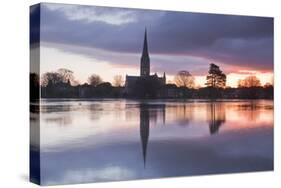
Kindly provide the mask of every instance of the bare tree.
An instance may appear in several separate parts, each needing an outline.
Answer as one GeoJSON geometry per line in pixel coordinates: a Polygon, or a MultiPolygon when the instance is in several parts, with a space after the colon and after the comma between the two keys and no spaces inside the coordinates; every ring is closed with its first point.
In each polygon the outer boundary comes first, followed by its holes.
{"type": "Polygon", "coordinates": [[[98,84],[102,83],[102,80],[99,75],[93,74],[90,76],[89,75],[88,82],[89,84],[93,86],[97,86],[98,84]]]}
{"type": "Polygon", "coordinates": [[[238,82],[238,87],[260,87],[261,85],[261,83],[259,79],[255,76],[249,76],[245,78],[246,79],[240,80],[238,82]]]}
{"type": "Polygon", "coordinates": [[[175,84],[180,87],[194,88],[195,84],[194,80],[195,80],[193,76],[187,71],[182,70],[184,71],[179,71],[175,77],[174,80],[175,84]]]}
{"type": "Polygon", "coordinates": [[[58,84],[63,83],[63,78],[59,73],[55,72],[48,72],[44,73],[41,79],[41,85],[45,87],[50,86],[54,86],[58,84]]]}
{"type": "Polygon", "coordinates": [[[74,78],[73,71],[69,70],[70,69],[61,68],[57,70],[58,74],[60,74],[62,78],[64,83],[70,82],[68,83],[70,83],[74,82],[74,78]]]}
{"type": "Polygon", "coordinates": [[[124,82],[122,75],[115,75],[114,77],[113,84],[115,87],[119,87],[123,86],[124,82]]]}

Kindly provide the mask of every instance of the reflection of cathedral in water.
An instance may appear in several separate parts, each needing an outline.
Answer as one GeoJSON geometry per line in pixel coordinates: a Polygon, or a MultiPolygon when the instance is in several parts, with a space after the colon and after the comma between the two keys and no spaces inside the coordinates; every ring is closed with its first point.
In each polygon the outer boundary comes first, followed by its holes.
{"type": "Polygon", "coordinates": [[[140,108],[140,133],[142,145],[142,149],[144,165],[145,167],[146,159],[146,154],[148,141],[149,135],[149,111],[147,107],[144,106],[140,108]]]}
{"type": "Polygon", "coordinates": [[[144,166],[145,168],[146,162],[147,153],[147,149],[149,137],[150,121],[152,124],[152,125],[157,123],[157,117],[162,117],[162,124],[165,124],[165,105],[154,105],[144,104],[140,104],[140,133],[142,149],[143,158],[144,166]]]}
{"type": "MultiPolygon", "coordinates": [[[[140,128],[140,132],[143,162],[145,167],[147,160],[147,156],[148,144],[149,138],[150,126],[154,126],[157,124],[165,125],[166,111],[167,109],[167,113],[175,113],[177,118],[182,120],[178,122],[180,126],[188,124],[192,120],[193,116],[192,113],[192,109],[186,109],[189,107],[181,105],[178,107],[174,107],[170,108],[163,104],[155,104],[141,103],[139,106],[140,128]]],[[[216,103],[212,102],[213,103],[207,104],[207,119],[209,126],[209,130],[211,135],[217,133],[218,133],[220,127],[225,121],[225,105],[217,102],[216,103]]]]}

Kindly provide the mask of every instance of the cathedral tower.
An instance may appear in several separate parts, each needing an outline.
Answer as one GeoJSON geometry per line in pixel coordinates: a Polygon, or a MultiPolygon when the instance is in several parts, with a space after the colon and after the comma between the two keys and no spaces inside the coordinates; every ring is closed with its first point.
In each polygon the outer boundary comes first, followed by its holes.
{"type": "Polygon", "coordinates": [[[142,54],[141,59],[140,75],[143,76],[149,76],[150,74],[150,62],[148,50],[147,39],[147,33],[145,28],[145,30],[144,41],[142,54]]]}

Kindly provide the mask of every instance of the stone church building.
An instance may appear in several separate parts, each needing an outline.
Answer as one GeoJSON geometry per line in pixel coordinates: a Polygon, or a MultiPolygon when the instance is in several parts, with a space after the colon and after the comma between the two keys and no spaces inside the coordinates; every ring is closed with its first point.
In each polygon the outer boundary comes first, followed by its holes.
{"type": "Polygon", "coordinates": [[[164,71],[163,77],[159,77],[156,73],[151,75],[150,74],[150,61],[148,49],[147,38],[147,33],[145,29],[144,41],[143,45],[143,49],[140,64],[140,76],[132,76],[126,75],[125,90],[125,92],[128,96],[133,95],[134,91],[137,86],[137,84],[141,83],[143,81],[156,82],[163,86],[166,84],[166,78],[165,73],[164,71]]]}

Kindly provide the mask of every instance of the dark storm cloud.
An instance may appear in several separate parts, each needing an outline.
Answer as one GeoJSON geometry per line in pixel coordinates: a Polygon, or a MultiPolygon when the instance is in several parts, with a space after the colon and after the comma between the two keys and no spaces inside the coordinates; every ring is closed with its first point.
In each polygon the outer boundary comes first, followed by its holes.
{"type": "Polygon", "coordinates": [[[30,27],[30,36],[29,41],[30,39],[30,45],[38,44],[40,41],[40,6],[38,5],[34,5],[30,7],[30,27]]]}
{"type": "MultiPolygon", "coordinates": [[[[114,52],[139,54],[142,47],[144,27],[146,26],[148,30],[149,48],[151,55],[165,55],[178,56],[178,59],[188,56],[201,57],[208,59],[208,61],[216,61],[226,65],[245,66],[243,67],[264,70],[271,70],[273,67],[273,18],[237,16],[212,14],[186,13],[176,12],[128,9],[120,9],[102,8],[83,6],[76,6],[72,5],[72,10],[67,12],[66,10],[69,6],[58,9],[51,9],[43,4],[41,11],[41,28],[42,26],[41,39],[46,42],[49,42],[74,45],[106,50],[114,52]],[[77,9],[82,10],[92,16],[91,11],[95,13],[94,15],[103,16],[107,19],[107,15],[113,15],[108,21],[102,21],[102,19],[91,19],[93,20],[81,19],[81,13],[75,18],[71,18],[71,11],[75,12],[77,9]],[[122,17],[117,24],[114,23],[114,14],[118,19],[118,15],[123,12],[128,12],[128,16],[132,19],[122,23],[122,17]]],[[[128,64],[131,62],[122,62],[128,64]]]]}
{"type": "Polygon", "coordinates": [[[183,51],[197,49],[208,47],[213,45],[217,40],[224,38],[237,39],[237,38],[246,39],[257,39],[267,37],[272,37],[272,23],[270,18],[247,17],[243,16],[233,16],[227,15],[209,14],[187,13],[172,12],[168,12],[163,19],[160,20],[156,28],[160,30],[158,36],[158,40],[156,44],[160,45],[156,47],[162,51],[161,47],[163,43],[160,39],[166,39],[169,43],[168,47],[171,47],[165,51],[183,51]]]}

